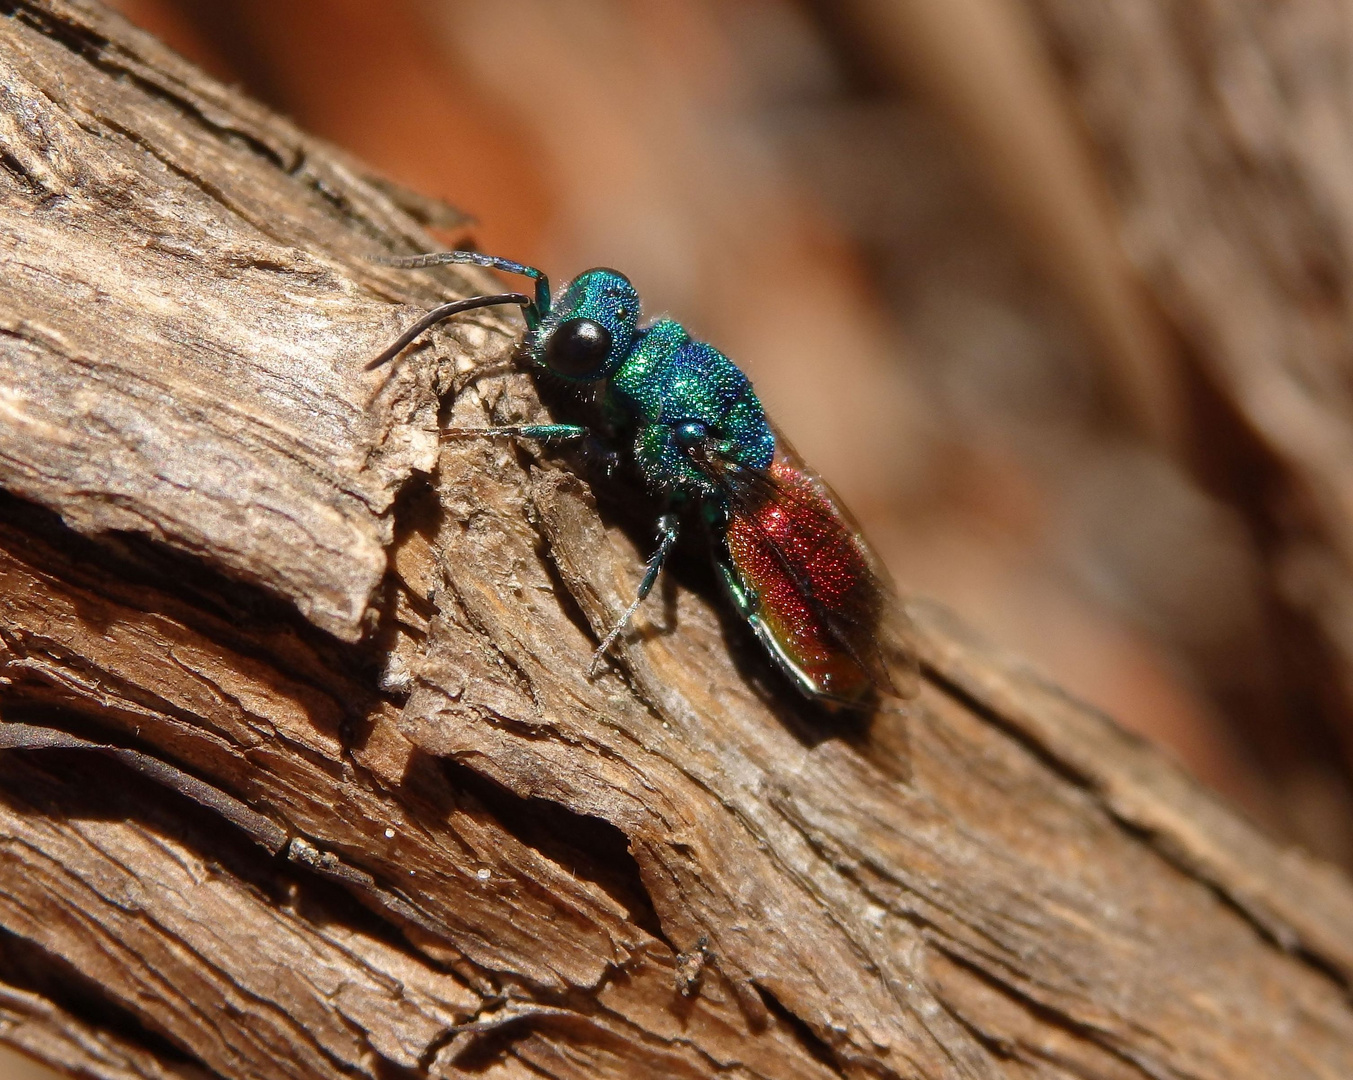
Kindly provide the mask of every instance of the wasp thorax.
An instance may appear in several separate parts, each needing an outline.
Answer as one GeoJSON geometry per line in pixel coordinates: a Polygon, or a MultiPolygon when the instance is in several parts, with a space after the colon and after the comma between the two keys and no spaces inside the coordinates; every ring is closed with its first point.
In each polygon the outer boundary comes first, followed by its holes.
{"type": "Polygon", "coordinates": [[[550,370],[561,375],[577,378],[585,378],[595,373],[600,374],[610,356],[613,341],[611,332],[599,322],[586,318],[573,318],[563,322],[549,335],[543,354],[543,361],[550,370]]]}

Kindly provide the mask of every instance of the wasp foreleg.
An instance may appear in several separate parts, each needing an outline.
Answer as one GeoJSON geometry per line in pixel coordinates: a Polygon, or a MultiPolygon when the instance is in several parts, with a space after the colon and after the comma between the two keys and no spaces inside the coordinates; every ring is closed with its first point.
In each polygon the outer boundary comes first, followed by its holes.
{"type": "Polygon", "coordinates": [[[588,671],[589,677],[593,675],[609,650],[654,586],[666,561],[677,542],[680,525],[679,517],[673,513],[666,513],[659,518],[658,529],[660,540],[657,548],[649,560],[635,600],[626,610],[595,651],[588,671]]]}

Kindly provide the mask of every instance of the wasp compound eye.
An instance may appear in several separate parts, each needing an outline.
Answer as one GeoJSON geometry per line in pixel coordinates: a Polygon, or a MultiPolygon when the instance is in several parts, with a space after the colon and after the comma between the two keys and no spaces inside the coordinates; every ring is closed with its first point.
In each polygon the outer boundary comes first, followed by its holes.
{"type": "Polygon", "coordinates": [[[585,378],[598,372],[604,367],[612,348],[612,335],[606,327],[596,321],[585,318],[573,318],[563,322],[551,333],[542,358],[550,370],[564,376],[585,378]]]}

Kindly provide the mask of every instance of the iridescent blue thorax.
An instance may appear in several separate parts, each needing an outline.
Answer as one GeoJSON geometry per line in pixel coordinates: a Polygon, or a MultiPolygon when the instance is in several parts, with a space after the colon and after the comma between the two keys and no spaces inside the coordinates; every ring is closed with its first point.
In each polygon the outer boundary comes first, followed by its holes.
{"type": "Polygon", "coordinates": [[[640,306],[636,291],[624,276],[605,269],[588,271],[564,287],[526,344],[532,360],[559,374],[547,351],[552,334],[574,320],[588,320],[606,328],[611,346],[596,368],[573,376],[576,381],[601,383],[607,410],[632,434],[634,459],[649,488],[660,495],[678,501],[694,496],[713,497],[718,492],[707,474],[696,467],[686,449],[695,442],[717,446],[726,457],[750,468],[766,469],[774,458],[776,441],[749,380],[732,361],[708,344],[693,341],[681,325],[665,318],[641,329],[638,325],[640,306]]]}

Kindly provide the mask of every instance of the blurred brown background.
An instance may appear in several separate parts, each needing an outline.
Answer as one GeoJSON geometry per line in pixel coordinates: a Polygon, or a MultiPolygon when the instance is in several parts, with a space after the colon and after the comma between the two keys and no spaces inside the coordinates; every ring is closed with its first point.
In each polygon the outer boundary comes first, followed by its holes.
{"type": "Polygon", "coordinates": [[[1348,15],[1335,3],[1221,4],[1151,0],[383,0],[120,0],[130,19],[403,184],[469,211],[479,248],[546,267],[557,281],[590,265],[616,265],[634,279],[653,313],[668,311],[743,364],[789,437],[844,495],[906,589],[933,595],[1066,687],[1163,745],[1270,828],[1348,866],[1353,860],[1349,781],[1353,728],[1353,521],[1347,244],[1353,233],[1348,15]]]}

